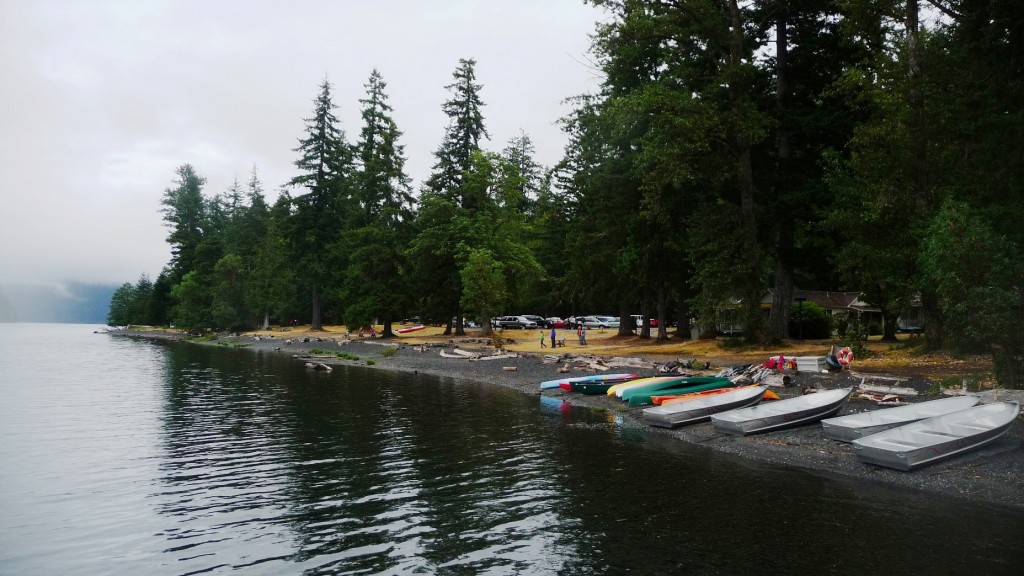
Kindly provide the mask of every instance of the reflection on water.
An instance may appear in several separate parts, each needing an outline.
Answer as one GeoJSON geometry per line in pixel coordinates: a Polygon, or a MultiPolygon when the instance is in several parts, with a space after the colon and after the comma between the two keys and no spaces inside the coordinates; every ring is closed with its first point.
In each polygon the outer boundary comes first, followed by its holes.
{"type": "Polygon", "coordinates": [[[910,492],[751,463],[626,426],[613,413],[578,408],[556,400],[444,379],[355,368],[309,372],[292,359],[235,350],[67,335],[68,357],[40,376],[38,347],[19,345],[0,328],[0,369],[18,376],[18,387],[4,382],[0,486],[0,573],[121,573],[188,574],[242,571],[248,574],[418,573],[729,574],[1018,573],[1024,554],[1022,512],[948,502],[910,492]]]}

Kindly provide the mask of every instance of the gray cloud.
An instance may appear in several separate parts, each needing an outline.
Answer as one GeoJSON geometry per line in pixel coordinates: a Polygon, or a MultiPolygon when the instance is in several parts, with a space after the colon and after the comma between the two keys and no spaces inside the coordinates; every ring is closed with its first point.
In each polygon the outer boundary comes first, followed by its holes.
{"type": "Polygon", "coordinates": [[[97,2],[19,0],[0,4],[0,70],[5,88],[0,93],[0,284],[52,284],[68,281],[120,284],[145,272],[154,277],[169,258],[158,202],[179,164],[190,163],[208,179],[207,193],[221,193],[236,177],[244,182],[255,164],[270,195],[293,175],[294,149],[321,79],[330,78],[343,130],[354,140],[360,128],[358,102],[371,69],[378,68],[386,80],[397,124],[403,130],[410,175],[418,182],[427,176],[446,123],[440,108],[459,58],[477,58],[491,149],[499,150],[522,129],[534,140],[539,162],[550,165],[559,159],[565,139],[554,123],[568,111],[563,98],[597,89],[598,79],[586,63],[589,36],[602,13],[577,1],[312,1],[270,2],[235,1],[97,2]]]}

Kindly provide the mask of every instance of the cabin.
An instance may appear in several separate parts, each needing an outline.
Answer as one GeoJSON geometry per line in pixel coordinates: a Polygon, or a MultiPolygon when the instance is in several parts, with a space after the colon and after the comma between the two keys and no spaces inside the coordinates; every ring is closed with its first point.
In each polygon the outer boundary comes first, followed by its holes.
{"type": "MultiPolygon", "coordinates": [[[[867,303],[862,292],[815,291],[811,290],[794,289],[793,302],[810,302],[822,308],[837,323],[842,317],[851,321],[858,321],[869,326],[873,324],[881,327],[883,323],[880,309],[867,303]]],[[[729,307],[722,311],[717,332],[725,335],[742,333],[742,326],[739,322],[739,314],[740,300],[731,297],[729,307]]],[[[760,299],[760,305],[766,317],[770,314],[774,293],[770,290],[760,299]]]]}
{"type": "MultiPolygon", "coordinates": [[[[852,321],[859,321],[863,324],[873,324],[882,325],[882,316],[879,308],[871,305],[864,301],[862,292],[815,291],[811,290],[794,289],[793,298],[795,302],[803,301],[812,303],[822,308],[836,320],[844,317],[852,321]]],[[[761,307],[770,312],[772,306],[773,292],[769,291],[761,300],[761,307]]]]}

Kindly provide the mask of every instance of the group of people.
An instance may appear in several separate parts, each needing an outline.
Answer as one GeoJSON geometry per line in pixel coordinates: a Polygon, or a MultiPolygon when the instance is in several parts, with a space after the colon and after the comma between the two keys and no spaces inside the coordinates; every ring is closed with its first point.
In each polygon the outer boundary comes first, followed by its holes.
{"type": "MultiPolygon", "coordinates": [[[[576,331],[580,345],[586,345],[586,327],[582,325],[577,326],[576,331]]],[[[550,334],[551,348],[555,348],[557,345],[557,330],[552,327],[550,334]]],[[[544,331],[540,331],[540,342],[541,348],[546,347],[546,336],[544,331]]]]}

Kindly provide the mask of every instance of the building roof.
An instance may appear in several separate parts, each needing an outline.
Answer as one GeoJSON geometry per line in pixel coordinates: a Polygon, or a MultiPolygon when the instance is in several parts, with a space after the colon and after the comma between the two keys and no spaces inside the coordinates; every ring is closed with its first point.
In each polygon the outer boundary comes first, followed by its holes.
{"type": "MultiPolygon", "coordinates": [[[[815,291],[811,290],[794,289],[793,297],[794,301],[802,298],[827,310],[878,311],[876,307],[871,306],[862,300],[863,292],[855,292],[815,291]]],[[[769,291],[762,299],[762,304],[770,307],[772,303],[773,292],[769,291]]]]}

